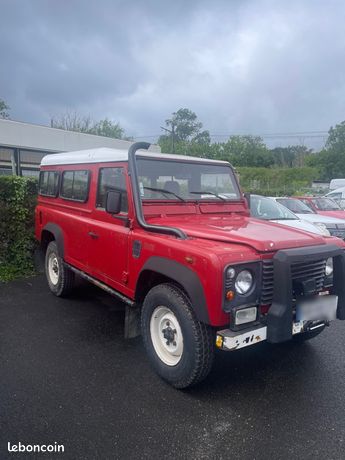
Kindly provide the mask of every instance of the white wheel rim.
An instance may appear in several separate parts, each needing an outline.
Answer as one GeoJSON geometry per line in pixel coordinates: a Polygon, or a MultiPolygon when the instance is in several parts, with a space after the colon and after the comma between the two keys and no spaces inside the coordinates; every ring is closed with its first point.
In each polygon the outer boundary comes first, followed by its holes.
{"type": "Polygon", "coordinates": [[[59,278],[59,266],[58,259],[55,253],[51,253],[49,256],[48,261],[48,272],[50,280],[53,285],[57,285],[59,278]]]}
{"type": "Polygon", "coordinates": [[[170,366],[174,366],[178,364],[181,359],[183,352],[183,337],[181,328],[177,319],[173,312],[169,308],[162,306],[158,306],[154,311],[151,317],[150,324],[150,331],[152,343],[156,353],[163,363],[170,366]]]}

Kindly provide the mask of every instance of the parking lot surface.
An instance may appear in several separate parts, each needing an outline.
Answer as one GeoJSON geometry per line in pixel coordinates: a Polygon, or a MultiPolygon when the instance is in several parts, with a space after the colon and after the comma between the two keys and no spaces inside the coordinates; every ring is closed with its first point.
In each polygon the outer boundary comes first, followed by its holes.
{"type": "Polygon", "coordinates": [[[303,345],[287,344],[276,346],[262,344],[233,353],[218,352],[214,368],[208,379],[198,386],[187,391],[178,391],[167,385],[152,372],[147,361],[140,338],[127,341],[122,337],[124,316],[119,304],[106,294],[91,286],[81,285],[70,299],[55,298],[48,290],[44,277],[40,276],[0,285],[0,459],[15,458],[35,458],[25,455],[7,453],[7,443],[42,444],[64,444],[65,454],[36,454],[36,458],[95,459],[187,458],[192,459],[345,459],[345,322],[336,322],[320,336],[303,345]]]}

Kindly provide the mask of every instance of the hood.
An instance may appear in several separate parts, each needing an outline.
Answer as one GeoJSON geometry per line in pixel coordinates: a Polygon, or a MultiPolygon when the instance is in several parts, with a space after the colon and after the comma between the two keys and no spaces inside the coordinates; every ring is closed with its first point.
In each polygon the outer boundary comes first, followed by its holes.
{"type": "Polygon", "coordinates": [[[331,216],[327,216],[319,214],[312,213],[310,214],[295,214],[302,220],[303,220],[314,223],[323,223],[326,225],[328,224],[326,223],[343,224],[344,222],[345,221],[331,216]]]}
{"type": "Polygon", "coordinates": [[[290,220],[272,220],[271,222],[279,223],[279,224],[306,231],[317,234],[322,235],[322,232],[320,228],[310,222],[301,220],[299,219],[292,219],[290,220]]]}
{"type": "Polygon", "coordinates": [[[274,223],[243,216],[197,216],[184,216],[153,218],[147,219],[150,224],[171,226],[179,228],[185,232],[188,236],[192,237],[246,245],[251,247],[260,252],[268,252],[304,246],[308,246],[325,244],[325,240],[322,236],[291,228],[274,223]]]}

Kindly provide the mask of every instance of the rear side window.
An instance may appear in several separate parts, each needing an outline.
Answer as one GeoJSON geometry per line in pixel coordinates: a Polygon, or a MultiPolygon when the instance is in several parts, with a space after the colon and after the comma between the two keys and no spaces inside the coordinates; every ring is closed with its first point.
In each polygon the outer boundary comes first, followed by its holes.
{"type": "Polygon", "coordinates": [[[60,196],[66,199],[83,202],[86,202],[88,198],[89,188],[89,178],[90,172],[87,170],[79,170],[75,171],[64,171],[62,177],[62,183],[61,187],[60,196]]]}
{"type": "Polygon", "coordinates": [[[39,183],[39,193],[40,195],[47,196],[56,197],[58,193],[59,185],[59,172],[55,171],[42,171],[40,172],[39,183]]]}
{"type": "Polygon", "coordinates": [[[97,195],[96,208],[105,208],[106,202],[107,192],[113,190],[122,192],[122,196],[121,211],[127,213],[128,211],[128,200],[126,186],[126,182],[123,168],[117,167],[119,168],[101,168],[99,172],[98,188],[97,195]]]}

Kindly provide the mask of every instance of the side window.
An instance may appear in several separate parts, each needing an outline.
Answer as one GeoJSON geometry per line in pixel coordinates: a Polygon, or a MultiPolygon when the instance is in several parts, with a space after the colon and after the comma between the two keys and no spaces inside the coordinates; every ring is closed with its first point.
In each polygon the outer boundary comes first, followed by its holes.
{"type": "Polygon", "coordinates": [[[342,193],[338,193],[339,192],[335,193],[329,194],[327,196],[333,199],[341,199],[342,197],[342,193]]]}
{"type": "Polygon", "coordinates": [[[56,197],[58,193],[59,183],[59,172],[55,171],[42,171],[40,172],[39,183],[39,194],[45,196],[47,196],[56,197]]]}
{"type": "Polygon", "coordinates": [[[86,170],[79,170],[77,171],[67,171],[63,172],[62,179],[62,183],[61,187],[60,196],[66,199],[83,202],[86,202],[88,198],[89,188],[89,178],[90,172],[86,170]]]}
{"type": "Polygon", "coordinates": [[[126,187],[126,182],[123,168],[101,168],[99,172],[98,186],[96,204],[96,208],[105,208],[107,192],[111,190],[120,191],[122,192],[122,199],[121,212],[128,213],[128,199],[126,187]]]}

